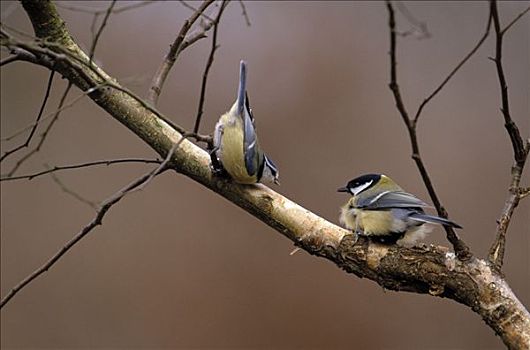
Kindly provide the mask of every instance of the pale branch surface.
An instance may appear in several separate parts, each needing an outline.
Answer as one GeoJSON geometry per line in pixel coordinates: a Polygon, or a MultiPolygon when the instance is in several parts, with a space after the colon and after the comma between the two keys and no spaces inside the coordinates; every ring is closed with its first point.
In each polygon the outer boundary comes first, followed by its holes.
{"type": "MultiPolygon", "coordinates": [[[[327,258],[345,270],[370,279],[391,290],[406,291],[450,298],[467,306],[482,317],[510,348],[530,348],[530,316],[503,278],[483,260],[472,257],[465,261],[457,259],[442,247],[416,247],[411,249],[395,246],[382,246],[361,239],[355,243],[347,230],[330,223],[263,185],[243,186],[226,180],[213,177],[209,167],[210,158],[206,152],[185,138],[174,154],[171,163],[177,172],[189,177],[231,201],[287,237],[310,253],[327,258]]],[[[153,111],[114,82],[108,89],[98,89],[89,95],[91,99],[164,157],[175,143],[184,136],[173,128],[153,111]]],[[[50,2],[23,0],[23,6],[32,22],[36,35],[66,48],[84,62],[88,62],[88,56],[81,51],[70,36],[63,22],[50,2]]],[[[46,57],[52,61],[59,61],[57,71],[83,90],[100,85],[104,81],[114,81],[94,63],[94,70],[72,59],[62,59],[54,52],[32,49],[33,55],[46,57]]]]}
{"type": "MultiPolygon", "coordinates": [[[[412,150],[412,158],[415,162],[417,166],[433,204],[441,217],[448,218],[448,214],[437,195],[432,181],[421,157],[419,145],[417,138],[416,123],[419,114],[427,102],[431,100],[438,91],[445,85],[446,81],[432,94],[429,99],[421,105],[414,120],[410,118],[405,105],[402,99],[400,90],[397,79],[397,48],[396,27],[395,14],[392,3],[387,1],[387,9],[389,14],[390,44],[390,80],[389,87],[393,94],[396,105],[401,117],[407,128],[412,150]]],[[[464,241],[460,239],[452,227],[443,226],[446,232],[447,239],[453,246],[457,257],[463,260],[470,259],[472,254],[464,241]]],[[[450,77],[455,74],[451,72],[450,77]]]]}

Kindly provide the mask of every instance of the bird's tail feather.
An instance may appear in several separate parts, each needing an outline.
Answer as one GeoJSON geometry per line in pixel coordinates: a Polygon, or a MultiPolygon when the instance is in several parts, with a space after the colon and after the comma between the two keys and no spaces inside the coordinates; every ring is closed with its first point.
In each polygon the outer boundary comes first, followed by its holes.
{"type": "Polygon", "coordinates": [[[459,225],[447,219],[431,215],[429,215],[421,213],[415,213],[410,216],[411,219],[422,222],[439,224],[442,225],[461,229],[462,227],[459,225]]]}

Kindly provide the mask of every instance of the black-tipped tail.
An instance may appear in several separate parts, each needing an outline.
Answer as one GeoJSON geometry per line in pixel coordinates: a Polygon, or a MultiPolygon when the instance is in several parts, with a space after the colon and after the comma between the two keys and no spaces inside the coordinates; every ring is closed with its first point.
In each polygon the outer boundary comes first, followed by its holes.
{"type": "Polygon", "coordinates": [[[433,223],[451,227],[456,228],[462,229],[462,226],[459,225],[447,219],[442,218],[440,217],[429,215],[421,213],[413,213],[410,217],[411,219],[422,222],[429,223],[433,223]]]}

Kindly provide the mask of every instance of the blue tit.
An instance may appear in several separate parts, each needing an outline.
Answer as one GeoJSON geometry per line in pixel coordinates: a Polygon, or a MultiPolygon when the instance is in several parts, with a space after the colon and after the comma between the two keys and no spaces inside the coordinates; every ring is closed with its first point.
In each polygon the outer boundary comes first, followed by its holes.
{"type": "Polygon", "coordinates": [[[255,127],[255,121],[250,106],[248,96],[246,92],[246,63],[241,60],[237,99],[229,111],[222,115],[216,125],[214,135],[212,156],[212,165],[214,172],[226,171],[235,182],[243,184],[253,184],[259,182],[265,182],[279,184],[279,171],[270,158],[266,156],[260,147],[255,127]]]}
{"type": "Polygon", "coordinates": [[[462,228],[461,226],[449,220],[439,217],[425,214],[423,208],[430,206],[413,195],[406,192],[390,178],[381,174],[367,174],[349,181],[347,185],[338,189],[339,192],[346,192],[352,195],[345,205],[341,207],[340,220],[347,228],[360,235],[366,236],[378,242],[388,244],[397,244],[409,246],[422,239],[432,228],[424,224],[438,224],[455,228],[462,228]]]}

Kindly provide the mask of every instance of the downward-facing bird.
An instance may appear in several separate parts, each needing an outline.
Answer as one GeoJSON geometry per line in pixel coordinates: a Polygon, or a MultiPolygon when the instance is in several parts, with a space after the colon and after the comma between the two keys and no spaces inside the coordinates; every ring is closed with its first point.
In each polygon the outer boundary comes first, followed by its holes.
{"type": "Polygon", "coordinates": [[[222,115],[216,125],[214,135],[214,148],[211,153],[212,167],[215,173],[222,173],[224,169],[236,183],[251,184],[259,182],[273,182],[278,184],[279,171],[272,161],[261,150],[255,128],[255,123],[249,103],[248,96],[246,92],[246,63],[241,60],[240,67],[239,84],[236,101],[228,112],[222,115]]]}
{"type": "Polygon", "coordinates": [[[347,185],[338,189],[338,192],[349,192],[352,196],[341,209],[340,220],[347,228],[360,235],[366,236],[381,243],[392,244],[411,245],[425,236],[432,229],[425,224],[437,224],[457,228],[463,228],[452,221],[436,216],[425,214],[423,208],[430,206],[413,195],[406,192],[390,178],[381,174],[367,174],[349,181],[347,185]]]}

